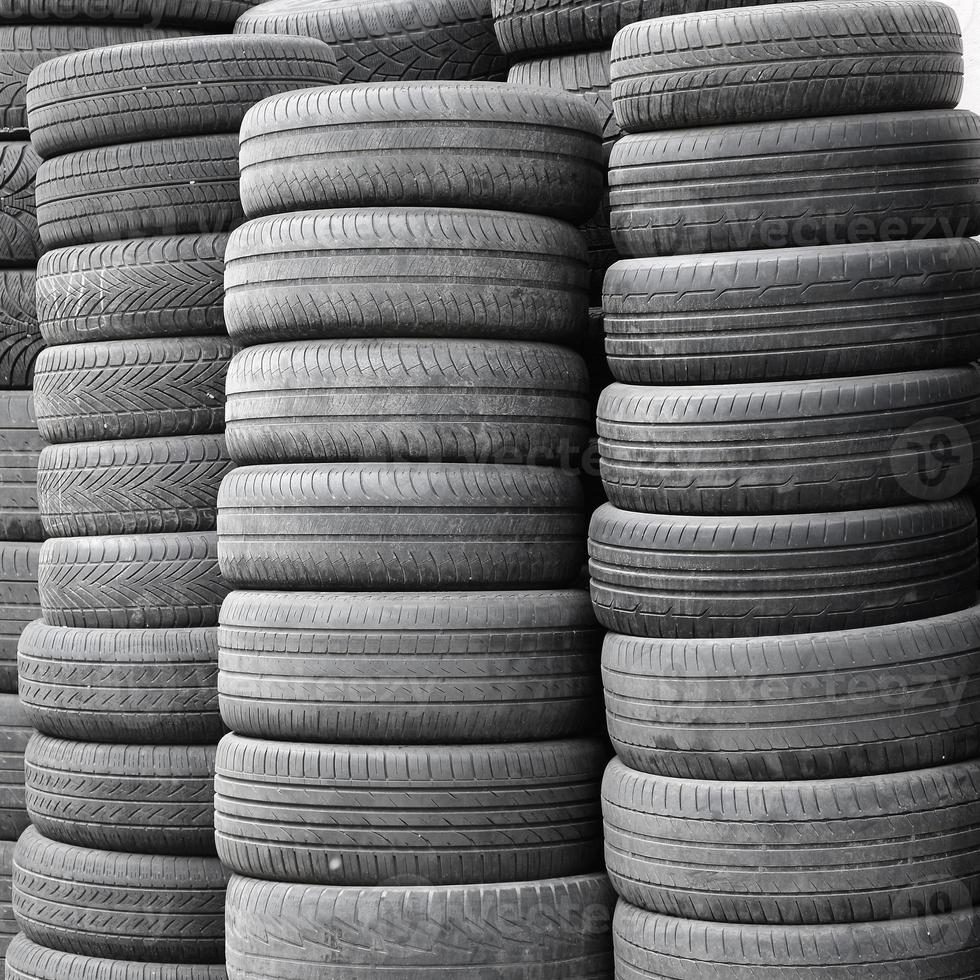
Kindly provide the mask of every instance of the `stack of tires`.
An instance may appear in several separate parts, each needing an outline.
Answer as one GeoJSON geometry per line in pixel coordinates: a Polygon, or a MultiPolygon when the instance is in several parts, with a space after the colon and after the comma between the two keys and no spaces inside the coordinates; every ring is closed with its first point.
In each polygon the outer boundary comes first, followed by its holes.
{"type": "Polygon", "coordinates": [[[27,809],[34,825],[21,836],[14,855],[14,909],[21,931],[8,950],[7,975],[22,980],[108,975],[128,979],[151,975],[216,980],[223,976],[223,913],[226,876],[213,850],[213,781],[215,746],[222,730],[216,703],[216,623],[225,590],[217,568],[216,497],[220,480],[231,467],[223,441],[224,379],[232,351],[220,311],[226,233],[239,222],[237,128],[246,109],[269,94],[336,78],[329,49],[314,40],[228,36],[142,42],[82,53],[47,62],[32,73],[29,85],[30,125],[35,148],[45,159],[38,172],[38,217],[45,253],[38,269],[38,318],[49,346],[38,359],[34,388],[39,428],[48,443],[38,463],[38,500],[47,539],[40,552],[39,583],[42,619],[26,628],[19,647],[20,695],[35,729],[25,757],[27,809]]]}
{"type": "Polygon", "coordinates": [[[226,317],[231,338],[245,347],[232,361],[227,384],[227,445],[239,467],[225,478],[219,496],[219,558],[225,581],[237,588],[223,604],[219,634],[219,701],[229,734],[218,747],[215,806],[217,853],[232,872],[227,904],[227,963],[230,977],[391,975],[403,980],[485,974],[507,980],[611,976],[611,890],[601,868],[599,782],[608,752],[592,732],[598,695],[597,628],[586,592],[569,588],[584,560],[582,489],[570,467],[590,428],[585,364],[570,348],[586,330],[587,276],[583,243],[573,223],[595,208],[602,168],[596,120],[586,105],[557,93],[484,83],[405,82],[301,92],[264,101],[247,115],[242,128],[242,199],[249,221],[231,235],[226,261],[226,317]]]}
{"type": "Polygon", "coordinates": [[[939,2],[854,0],[692,15],[634,24],[616,35],[611,91],[618,120],[627,132],[612,151],[611,232],[624,258],[605,277],[606,344],[616,382],[602,396],[598,420],[602,477],[611,503],[594,514],[590,535],[592,594],[598,617],[608,629],[602,668],[609,731],[617,756],[602,786],[607,868],[620,900],[614,925],[618,977],[624,980],[727,978],[974,978],[980,945],[980,610],[976,604],[978,526],[968,497],[980,420],[980,375],[968,363],[980,354],[980,246],[964,237],[980,231],[980,119],[954,109],[961,87],[961,43],[954,14],[939,2]]]}

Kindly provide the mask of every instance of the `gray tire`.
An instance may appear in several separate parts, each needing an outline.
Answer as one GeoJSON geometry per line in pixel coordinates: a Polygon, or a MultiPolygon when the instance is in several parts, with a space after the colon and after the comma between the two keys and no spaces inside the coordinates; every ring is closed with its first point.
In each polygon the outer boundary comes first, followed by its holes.
{"type": "Polygon", "coordinates": [[[33,269],[0,269],[0,290],[4,299],[0,303],[0,389],[30,389],[33,376],[34,363],[43,346],[35,308],[35,274],[33,269]]]}
{"type": "Polygon", "coordinates": [[[0,540],[14,541],[43,540],[44,532],[38,512],[37,483],[38,458],[44,444],[38,432],[31,391],[0,391],[0,540]]]}
{"type": "Polygon", "coordinates": [[[42,544],[32,542],[10,542],[0,541],[0,691],[17,692],[17,640],[26,626],[41,614],[37,579],[40,555],[42,544]]]}

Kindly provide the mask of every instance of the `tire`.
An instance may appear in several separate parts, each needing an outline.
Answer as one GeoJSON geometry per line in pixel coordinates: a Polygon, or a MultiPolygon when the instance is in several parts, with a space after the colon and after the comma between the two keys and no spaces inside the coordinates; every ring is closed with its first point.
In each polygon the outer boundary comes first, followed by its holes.
{"type": "Polygon", "coordinates": [[[784,7],[714,11],[629,25],[618,35],[612,46],[612,95],[617,118],[625,132],[635,132],[782,119],[956,108],[963,91],[963,40],[954,10],[933,0],[854,0],[846,4],[791,4],[784,7]]]}
{"type": "Polygon", "coordinates": [[[41,543],[0,541],[0,691],[17,692],[17,647],[18,639],[25,626],[40,615],[40,604],[37,580],[41,543]]]}
{"type": "Polygon", "coordinates": [[[520,589],[568,585],[580,569],[583,544],[583,498],[578,478],[557,469],[464,464],[297,464],[234,469],[223,481],[218,500],[221,573],[228,584],[244,588],[339,591],[520,589]]]}
{"type": "Polygon", "coordinates": [[[601,742],[584,740],[508,744],[503,746],[405,747],[357,747],[268,742],[228,735],[219,743],[215,779],[215,826],[218,855],[232,872],[269,880],[352,886],[444,885],[526,881],[591,873],[601,865],[601,834],[597,801],[598,783],[606,754],[601,742]]]}
{"type": "Polygon", "coordinates": [[[50,949],[87,956],[160,962],[219,963],[223,961],[223,911],[226,877],[216,858],[126,853],[76,847],[49,841],[31,827],[21,836],[14,853],[13,902],[18,923],[27,938],[50,949]]]}
{"type": "Polygon", "coordinates": [[[0,293],[4,297],[0,306],[0,389],[29,389],[32,383],[34,363],[43,346],[35,310],[35,275],[33,269],[0,270],[0,293]]]}
{"type": "Polygon", "coordinates": [[[400,980],[427,980],[435,972],[446,980],[464,980],[481,972],[498,980],[524,980],[531,975],[542,980],[612,980],[610,923],[615,899],[605,875],[596,874],[547,881],[429,888],[344,889],[266,882],[233,876],[229,882],[227,902],[227,959],[229,980],[252,980],[260,976],[286,978],[317,976],[318,980],[344,980],[358,973],[393,969],[400,980]],[[406,942],[406,937],[424,935],[426,943],[406,942]],[[332,937],[327,949],[321,943],[327,929],[332,937]]]}
{"type": "MultiPolygon", "coordinates": [[[[8,142],[0,141],[0,268],[35,265],[42,250],[37,221],[35,198],[35,179],[41,161],[29,142],[16,140],[8,142]]],[[[4,28],[0,25],[0,54],[2,50],[4,28]]]]}
{"type": "Polygon", "coordinates": [[[205,855],[214,853],[213,820],[213,797],[214,747],[198,745],[134,745],[71,741],[35,734],[25,755],[25,792],[31,823],[47,839],[81,847],[148,854],[205,855]]]}
{"type": "Polygon", "coordinates": [[[237,132],[249,107],[279,92],[336,82],[337,74],[329,47],[308,37],[227,36],[178,38],[114,46],[108,50],[85,51],[44,63],[31,74],[27,91],[28,119],[33,147],[45,158],[101,146],[148,140],[237,132]]]}
{"type": "Polygon", "coordinates": [[[216,625],[221,601],[226,593],[218,572],[216,535],[212,532],[49,539],[42,548],[38,573],[41,604],[45,622],[52,626],[95,628],[146,629],[192,628],[216,625]]]}
{"type": "Polygon", "coordinates": [[[94,24],[103,21],[113,24],[150,25],[230,25],[254,4],[252,0],[155,0],[1,0],[0,5],[0,18],[4,23],[37,21],[76,22],[94,24]]]}
{"type": "Polygon", "coordinates": [[[217,691],[217,642],[215,629],[71,629],[49,626],[38,620],[25,628],[19,645],[20,697],[32,726],[42,732],[63,739],[160,744],[215,744],[224,731],[219,714],[217,691]]]}
{"type": "Polygon", "coordinates": [[[39,261],[37,273],[37,314],[42,334],[49,344],[220,334],[225,333],[222,286],[227,235],[192,235],[131,240],[48,251],[39,261]]]}
{"type": "Polygon", "coordinates": [[[0,540],[14,541],[43,540],[44,534],[39,515],[36,485],[38,458],[44,444],[39,435],[34,415],[31,391],[0,391],[0,540]]]}
{"type": "Polygon", "coordinates": [[[625,901],[647,910],[681,918],[763,925],[775,922],[785,925],[845,923],[911,918],[971,907],[980,891],[980,763],[972,762],[909,773],[823,781],[756,783],[683,780],[637,773],[615,760],[608,766],[602,789],[606,863],[613,886],[625,901]],[[705,867],[710,867],[711,888],[706,887],[705,867]]]}
{"type": "Polygon", "coordinates": [[[756,980],[768,976],[806,980],[850,980],[858,976],[873,980],[891,980],[900,976],[929,980],[973,980],[976,976],[976,964],[980,949],[980,924],[976,910],[888,922],[845,924],[831,926],[729,925],[702,923],[649,913],[620,902],[613,921],[617,977],[626,980],[756,980]]]}
{"type": "Polygon", "coordinates": [[[423,339],[301,342],[262,346],[241,351],[232,361],[226,385],[226,428],[229,451],[238,463],[411,461],[572,465],[585,448],[591,427],[587,368],[581,357],[565,348],[529,343],[423,339]]]}
{"type": "Polygon", "coordinates": [[[222,606],[219,634],[219,689],[222,718],[238,734],[270,739],[376,744],[512,742],[569,737],[589,731],[599,691],[595,667],[601,638],[585,591],[438,594],[231,593],[222,606]]]}
{"type": "Polygon", "coordinates": [[[455,209],[372,208],[312,212],[253,220],[231,235],[226,255],[225,312],[229,335],[243,345],[299,339],[409,337],[541,340],[574,345],[586,327],[588,275],[582,236],[565,223],[542,217],[455,209]]]}
{"type": "Polygon", "coordinates": [[[980,338],[973,327],[980,312],[980,244],[968,239],[865,244],[621,261],[608,274],[604,296],[606,345],[610,369],[619,381],[634,384],[696,384],[824,378],[958,366],[980,358],[980,338]]]}
{"type": "Polygon", "coordinates": [[[641,639],[608,633],[603,650],[603,678],[609,736],[622,763],[634,770],[683,779],[746,781],[835,779],[923,769],[972,759],[980,736],[980,606],[941,617],[870,629],[739,640],[690,641],[641,639]]]}
{"type": "Polygon", "coordinates": [[[770,514],[854,510],[952,498],[974,481],[974,445],[980,445],[980,370],[969,367],[828,380],[653,388],[615,384],[605,390],[598,405],[598,429],[602,479],[610,502],[623,510],[690,515],[770,514]]]}
{"type": "Polygon", "coordinates": [[[36,180],[37,218],[42,242],[47,249],[118,239],[230,231],[244,219],[238,195],[238,134],[228,133],[169,139],[150,140],[67,153],[41,163],[36,180]]]}
{"type": "Polygon", "coordinates": [[[455,207],[538,214],[581,223],[598,207],[605,174],[595,116],[579,99],[555,92],[542,92],[505,84],[440,82],[311,89],[267,100],[248,113],[241,131],[242,206],[249,217],[319,208],[414,206],[455,207]]]}
{"type": "Polygon", "coordinates": [[[80,344],[45,349],[39,358],[35,378],[35,409],[42,438],[54,443],[200,435],[222,432],[224,425],[224,382],[233,347],[228,338],[202,337],[137,340],[80,344]]]}
{"type": "MultiPolygon", "coordinates": [[[[14,841],[30,823],[25,805],[24,773],[25,769],[24,753],[32,734],[30,723],[16,694],[0,694],[0,840],[14,841]]],[[[9,903],[9,892],[5,897],[0,883],[0,924],[3,918],[2,912],[3,902],[9,903]]],[[[0,925],[0,943],[5,934],[2,924],[0,925]]],[[[3,874],[3,862],[0,860],[0,879],[3,874]]],[[[9,877],[9,863],[6,870],[9,877]]]]}
{"type": "Polygon", "coordinates": [[[965,111],[936,111],[752,124],[625,137],[612,149],[610,177],[611,232],[621,256],[633,257],[927,239],[970,237],[980,232],[980,201],[976,192],[980,163],[980,118],[965,111]]]}
{"type": "Polygon", "coordinates": [[[592,597],[598,619],[610,630],[628,635],[679,638],[764,636],[871,627],[947,614],[973,606],[976,594],[976,519],[973,505],[964,497],[948,501],[852,512],[767,517],[690,517],[635,514],[604,505],[593,516],[590,537],[592,597]]]}
{"type": "Polygon", "coordinates": [[[329,44],[334,52],[341,83],[444,79],[479,80],[501,80],[506,72],[506,58],[500,51],[494,34],[489,0],[350,0],[332,0],[327,4],[314,0],[273,0],[243,14],[236,22],[235,33],[310,35],[329,44]]]}
{"type": "Polygon", "coordinates": [[[4,968],[4,961],[8,948],[19,930],[12,910],[12,865],[15,842],[0,842],[0,969],[4,968]]]}
{"type": "Polygon", "coordinates": [[[49,446],[42,452],[38,477],[38,491],[45,528],[52,537],[173,533],[215,530],[216,518],[216,497],[221,478],[232,468],[222,435],[205,435],[49,446]]]}

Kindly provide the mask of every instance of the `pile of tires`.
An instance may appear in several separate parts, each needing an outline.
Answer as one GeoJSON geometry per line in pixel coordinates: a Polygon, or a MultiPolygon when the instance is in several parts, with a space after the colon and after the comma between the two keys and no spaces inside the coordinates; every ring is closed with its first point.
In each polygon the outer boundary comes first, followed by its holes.
{"type": "Polygon", "coordinates": [[[601,395],[598,424],[601,475],[610,502],[595,513],[590,530],[591,589],[596,614],[606,628],[603,677],[609,734],[617,754],[602,784],[606,863],[620,900],[614,924],[617,976],[623,980],[894,977],[973,978],[980,950],[980,618],[977,592],[977,521],[971,498],[980,418],[979,334],[980,247],[967,237],[980,232],[980,119],[955,108],[961,89],[961,40],[953,11],[930,0],[819,2],[701,13],[632,24],[618,33],[612,47],[612,100],[623,135],[611,152],[611,234],[623,258],[607,271],[604,289],[606,348],[616,382],[601,395]]]}
{"type": "Polygon", "coordinates": [[[218,500],[219,562],[232,591],[222,606],[219,632],[219,705],[230,733],[218,746],[215,805],[217,853],[232,872],[227,901],[228,977],[396,975],[402,980],[481,973],[507,980],[611,976],[611,888],[602,870],[599,783],[609,753],[594,736],[600,635],[586,591],[572,587],[585,558],[585,511],[575,465],[591,428],[585,365],[572,348],[587,332],[587,270],[576,222],[594,209],[603,173],[597,121],[587,105],[558,93],[480,82],[403,82],[305,91],[268,99],[246,114],[241,133],[241,191],[247,222],[232,234],[227,252],[225,313],[231,339],[245,348],[233,357],[227,381],[227,440],[238,468],[224,478],[218,500]]]}
{"type": "Polygon", "coordinates": [[[313,39],[223,36],[160,40],[87,51],[46,62],[32,72],[27,90],[33,148],[45,159],[37,169],[38,223],[44,249],[37,272],[37,317],[48,346],[37,359],[34,394],[39,432],[49,444],[40,454],[36,490],[46,538],[39,555],[40,619],[26,627],[19,644],[20,695],[35,733],[25,751],[26,807],[32,823],[13,851],[13,907],[20,932],[8,949],[7,975],[22,980],[109,975],[129,980],[151,975],[213,980],[223,977],[225,872],[216,856],[213,829],[213,784],[216,744],[223,731],[217,707],[217,618],[226,589],[219,576],[215,527],[217,487],[232,465],[224,444],[224,381],[232,351],[222,315],[223,254],[229,232],[238,222],[237,128],[247,108],[270,94],[337,78],[329,49],[313,39]]]}

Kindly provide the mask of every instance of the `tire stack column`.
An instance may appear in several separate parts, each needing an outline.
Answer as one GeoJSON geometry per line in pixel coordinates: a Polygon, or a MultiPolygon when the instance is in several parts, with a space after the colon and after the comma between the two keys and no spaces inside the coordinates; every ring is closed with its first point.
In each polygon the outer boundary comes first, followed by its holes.
{"type": "Polygon", "coordinates": [[[955,108],[962,85],[961,40],[954,14],[938,2],[816,2],[688,15],[628,25],[612,44],[612,99],[624,136],[611,151],[611,232],[622,257],[605,278],[605,342],[616,381],[600,399],[598,427],[602,478],[610,501],[593,516],[590,532],[591,595],[606,636],[602,671],[609,730],[617,755],[602,784],[606,862],[619,902],[614,927],[617,977],[623,980],[730,978],[974,978],[980,953],[980,739],[980,611],[976,603],[976,516],[969,498],[980,412],[977,330],[980,210],[980,120],[955,108]]]}
{"type": "Polygon", "coordinates": [[[34,386],[39,428],[46,442],[38,468],[38,500],[47,540],[40,551],[39,582],[42,618],[26,628],[19,645],[20,694],[35,729],[26,754],[27,810],[34,825],[21,836],[14,854],[14,909],[21,932],[8,949],[7,975],[18,980],[50,980],[83,976],[223,978],[223,913],[226,876],[213,850],[213,781],[215,746],[222,729],[216,706],[216,623],[225,588],[218,573],[215,526],[217,485],[231,466],[223,440],[224,380],[232,348],[224,330],[220,302],[226,233],[240,221],[236,132],[246,108],[271,93],[336,78],[329,50],[313,40],[230,36],[156,41],[88,51],[47,62],[31,73],[28,96],[32,144],[44,160],[38,169],[38,220],[44,249],[38,272],[38,314],[49,346],[38,359],[34,386]]]}

